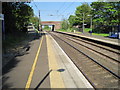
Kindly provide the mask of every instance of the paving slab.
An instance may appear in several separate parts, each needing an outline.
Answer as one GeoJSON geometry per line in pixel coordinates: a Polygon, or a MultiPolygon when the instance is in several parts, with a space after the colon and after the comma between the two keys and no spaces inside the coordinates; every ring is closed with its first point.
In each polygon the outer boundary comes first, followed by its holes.
{"type": "MultiPolygon", "coordinates": [[[[54,53],[52,53],[56,60],[58,65],[58,68],[53,68],[56,70],[60,69],[61,70],[60,73],[61,75],[60,76],[62,77],[63,83],[66,89],[67,88],[93,88],[92,86],[83,75],[74,64],[71,60],[62,49],[57,43],[51,36],[52,35],[47,34],[47,39],[50,41],[48,42],[52,44],[50,45],[49,43],[48,48],[50,47],[52,48],[52,52],[54,53]]],[[[53,78],[55,77],[50,77],[53,78]]],[[[55,81],[50,81],[53,82],[55,81]]],[[[58,84],[57,82],[56,84],[58,84]]]]}
{"type": "Polygon", "coordinates": [[[8,63],[4,69],[3,74],[3,88],[25,88],[26,86],[27,81],[28,81],[33,64],[34,64],[38,49],[40,50],[40,53],[39,51],[38,56],[36,64],[34,68],[33,76],[31,77],[30,88],[89,88],[87,89],[93,88],[92,86],[79,70],[74,64],[71,60],[58,44],[53,38],[51,35],[46,32],[44,32],[40,35],[42,35],[42,41],[41,38],[33,41],[31,43],[31,47],[29,51],[24,55],[20,56],[17,56],[15,59],[8,63]],[[41,45],[40,49],[39,49],[40,43],[41,41],[41,45]]]}

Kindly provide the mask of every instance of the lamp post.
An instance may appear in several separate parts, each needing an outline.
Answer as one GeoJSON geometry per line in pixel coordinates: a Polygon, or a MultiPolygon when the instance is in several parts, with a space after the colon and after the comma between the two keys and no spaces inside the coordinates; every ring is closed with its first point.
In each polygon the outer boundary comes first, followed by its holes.
{"type": "Polygon", "coordinates": [[[39,28],[40,24],[40,9],[39,11],[39,15],[38,26],[38,31],[40,31],[40,26],[39,28]]]}
{"type": "Polygon", "coordinates": [[[84,12],[83,14],[83,34],[84,32],[84,12]]]}
{"type": "Polygon", "coordinates": [[[92,15],[88,15],[86,16],[91,16],[91,25],[90,26],[92,32],[92,15]]]}

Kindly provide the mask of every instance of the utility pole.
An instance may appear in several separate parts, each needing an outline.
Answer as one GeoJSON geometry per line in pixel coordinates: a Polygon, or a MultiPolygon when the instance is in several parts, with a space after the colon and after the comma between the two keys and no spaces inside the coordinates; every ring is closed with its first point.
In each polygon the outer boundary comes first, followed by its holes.
{"type": "Polygon", "coordinates": [[[40,22],[40,9],[39,11],[39,15],[38,26],[38,31],[40,31],[40,26],[39,28],[40,22]]]}
{"type": "Polygon", "coordinates": [[[92,15],[88,15],[86,16],[91,16],[90,24],[91,32],[92,30],[92,15]]]}
{"type": "Polygon", "coordinates": [[[83,14],[83,34],[84,32],[84,12],[83,14]]]}
{"type": "Polygon", "coordinates": [[[91,31],[92,29],[92,15],[91,17],[91,31]]]}

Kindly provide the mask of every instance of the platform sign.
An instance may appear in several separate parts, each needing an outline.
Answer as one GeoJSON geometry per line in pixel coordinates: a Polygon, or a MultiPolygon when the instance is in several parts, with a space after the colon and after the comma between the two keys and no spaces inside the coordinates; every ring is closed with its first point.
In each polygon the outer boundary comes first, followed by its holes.
{"type": "Polygon", "coordinates": [[[2,27],[3,38],[5,41],[5,32],[4,19],[4,14],[0,14],[0,21],[3,21],[1,23],[3,24],[1,25],[2,27]]]}
{"type": "Polygon", "coordinates": [[[0,20],[4,20],[4,14],[0,14],[0,20]]]}

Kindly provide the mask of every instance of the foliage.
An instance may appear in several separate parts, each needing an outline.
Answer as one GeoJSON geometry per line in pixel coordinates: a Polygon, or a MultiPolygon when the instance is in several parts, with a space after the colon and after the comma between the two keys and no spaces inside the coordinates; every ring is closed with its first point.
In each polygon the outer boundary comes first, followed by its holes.
{"type": "Polygon", "coordinates": [[[86,33],[87,32],[88,32],[92,29],[90,28],[86,28],[84,29],[86,33]]]}
{"type": "Polygon", "coordinates": [[[11,47],[16,47],[14,46],[20,45],[20,42],[24,41],[24,40],[29,38],[27,34],[23,32],[19,32],[19,34],[16,33],[15,35],[8,34],[6,37],[6,40],[3,40],[3,50],[6,49],[7,49],[11,47]]]}
{"type": "Polygon", "coordinates": [[[119,7],[118,9],[118,4],[120,4],[120,3],[116,2],[93,2],[91,5],[92,9],[93,7],[92,13],[94,18],[93,18],[95,23],[99,24],[97,25],[102,25],[100,24],[105,25],[114,25],[118,24],[118,15],[119,9],[118,11],[119,7]]]}
{"type": "Polygon", "coordinates": [[[70,28],[74,27],[73,26],[78,24],[76,21],[76,16],[72,15],[70,15],[68,20],[70,24],[70,28]]]}
{"type": "Polygon", "coordinates": [[[44,28],[45,29],[49,30],[51,28],[47,25],[45,25],[44,28]]]}
{"type": "Polygon", "coordinates": [[[69,27],[67,30],[63,29],[59,29],[56,31],[68,32],[72,32],[72,31],[69,27]]]}
{"type": "Polygon", "coordinates": [[[39,18],[36,16],[34,16],[30,18],[30,21],[33,25],[34,23],[34,25],[37,30],[39,22],[39,18]]]}
{"type": "Polygon", "coordinates": [[[70,27],[71,28],[78,31],[79,29],[72,27],[75,26],[79,25],[79,27],[82,27],[83,21],[83,16],[84,18],[84,23],[90,26],[90,18],[92,18],[87,15],[90,15],[91,11],[91,7],[88,5],[90,4],[84,3],[82,5],[77,7],[75,13],[75,17],[74,15],[70,15],[68,21],[69,19],[70,27]]]}
{"type": "Polygon", "coordinates": [[[90,17],[87,16],[90,15],[91,9],[91,8],[88,3],[83,3],[82,5],[77,7],[75,13],[76,17],[76,21],[80,26],[83,22],[83,18],[84,16],[84,21],[87,25],[90,21],[90,17]]]}
{"type": "Polygon", "coordinates": [[[93,7],[92,12],[94,25],[96,25],[95,29],[92,31],[97,32],[101,32],[99,33],[104,32],[108,32],[112,29],[110,29],[111,27],[109,26],[118,25],[120,19],[118,15],[119,15],[120,11],[120,2],[93,2],[91,5],[92,9],[93,7]]]}
{"type": "Polygon", "coordinates": [[[30,6],[23,2],[3,2],[2,5],[3,5],[2,8],[3,9],[2,12],[4,14],[5,20],[5,32],[8,33],[12,33],[22,31],[26,32],[27,30],[27,26],[26,28],[27,24],[28,26],[29,20],[33,15],[33,10],[30,6]]]}
{"type": "Polygon", "coordinates": [[[61,24],[63,30],[64,28],[65,30],[69,28],[69,24],[68,20],[64,19],[63,20],[61,24]]]}
{"type": "Polygon", "coordinates": [[[89,27],[90,25],[90,18],[92,18],[92,22],[93,28],[92,27],[93,32],[98,33],[107,33],[111,31],[112,29],[117,30],[117,28],[115,26],[119,25],[119,21],[120,19],[119,15],[120,11],[120,2],[102,2],[103,1],[105,0],[101,0],[101,2],[94,2],[93,1],[89,7],[89,4],[85,3],[84,3],[76,8],[75,15],[73,16],[74,15],[70,15],[68,21],[69,19],[70,27],[71,29],[73,26],[80,25],[80,27],[82,27],[83,21],[83,16],[84,18],[84,23],[88,25],[84,27],[89,27]]]}
{"type": "Polygon", "coordinates": [[[57,31],[67,32],[67,30],[63,29],[58,29],[57,31]]]}
{"type": "Polygon", "coordinates": [[[103,33],[97,34],[99,33],[92,33],[92,35],[95,35],[104,36],[106,36],[104,37],[109,36],[109,34],[103,33]]]}

